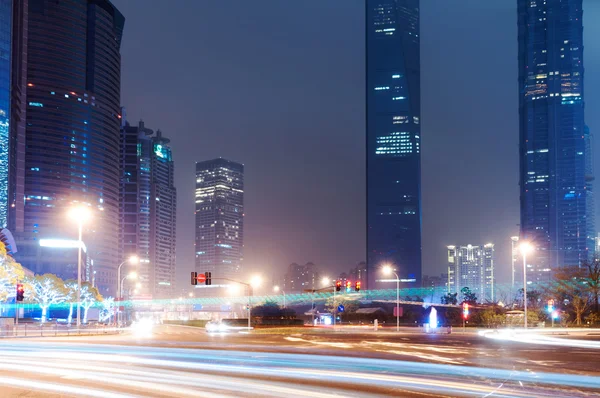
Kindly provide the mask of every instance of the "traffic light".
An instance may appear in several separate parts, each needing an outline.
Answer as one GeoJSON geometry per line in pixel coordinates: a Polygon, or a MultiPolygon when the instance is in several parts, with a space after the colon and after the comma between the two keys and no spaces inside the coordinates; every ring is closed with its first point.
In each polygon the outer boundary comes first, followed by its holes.
{"type": "Polygon", "coordinates": [[[361,283],[360,281],[356,281],[355,284],[355,291],[358,292],[360,291],[361,287],[361,283]]]}
{"type": "Polygon", "coordinates": [[[212,273],[210,272],[205,272],[205,285],[211,285],[212,283],[212,273]]]}
{"type": "Polygon", "coordinates": [[[24,300],[24,288],[23,284],[18,283],[16,289],[16,301],[20,302],[24,300]]]}
{"type": "Polygon", "coordinates": [[[198,276],[197,272],[191,272],[191,285],[197,285],[197,274],[198,276]]]}
{"type": "Polygon", "coordinates": [[[338,280],[336,281],[335,290],[339,292],[340,291],[342,286],[342,281],[340,280],[338,280]]]}
{"type": "Polygon", "coordinates": [[[547,309],[549,313],[552,313],[554,309],[554,300],[550,299],[549,301],[548,299],[548,309],[547,309]]]}
{"type": "Polygon", "coordinates": [[[469,314],[469,304],[467,303],[463,303],[463,315],[464,319],[467,319],[469,314]]]}
{"type": "Polygon", "coordinates": [[[346,292],[351,292],[352,286],[352,284],[350,280],[347,280],[346,283],[346,292]]]}

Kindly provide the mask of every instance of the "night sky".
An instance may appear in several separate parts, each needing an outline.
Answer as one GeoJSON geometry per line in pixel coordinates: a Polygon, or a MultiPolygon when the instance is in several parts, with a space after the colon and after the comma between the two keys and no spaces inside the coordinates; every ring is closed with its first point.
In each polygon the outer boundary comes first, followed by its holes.
{"type": "MultiPolygon", "coordinates": [[[[263,271],[267,277],[284,273],[288,263],[313,261],[333,275],[365,259],[365,211],[364,0],[112,0],[126,17],[122,54],[122,101],[132,125],[142,118],[150,129],[160,128],[172,141],[178,193],[178,275],[185,288],[194,263],[194,162],[221,156],[245,164],[245,266],[248,271],[263,271]]],[[[446,270],[446,244],[496,244],[498,282],[508,282],[510,262],[510,236],[518,234],[518,128],[516,0],[421,0],[423,259],[423,274],[439,274],[446,270]]],[[[584,0],[586,120],[592,131],[600,136],[600,27],[600,1],[584,0]]],[[[596,175],[600,176],[600,162],[596,162],[596,175]]],[[[599,138],[593,148],[600,154],[599,138]]],[[[600,197],[595,211],[600,215],[600,197]]]]}

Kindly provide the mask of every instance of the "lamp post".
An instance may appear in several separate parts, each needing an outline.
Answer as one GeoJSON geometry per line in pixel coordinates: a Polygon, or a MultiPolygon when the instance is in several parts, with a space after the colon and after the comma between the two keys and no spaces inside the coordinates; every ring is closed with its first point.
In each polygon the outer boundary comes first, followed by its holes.
{"type": "Polygon", "coordinates": [[[283,295],[283,307],[285,310],[286,306],[286,295],[285,291],[282,290],[280,288],[279,286],[274,286],[273,290],[277,293],[277,292],[282,291],[283,295]]]}
{"type": "MultiPolygon", "coordinates": [[[[127,259],[120,263],[117,270],[117,288],[116,290],[117,300],[122,300],[122,281],[120,286],[118,281],[121,281],[121,268],[124,264],[129,262],[131,264],[137,264],[139,263],[139,259],[136,255],[132,255],[127,259]]],[[[118,317],[117,322],[119,322],[120,314],[120,310],[118,313],[117,319],[118,317]]]]}
{"type": "MultiPolygon", "coordinates": [[[[132,271],[121,279],[119,288],[118,293],[121,298],[123,297],[123,288],[124,280],[127,279],[136,279],[138,275],[135,271],[132,271]]],[[[117,306],[118,310],[117,315],[117,325],[119,325],[120,324],[121,312],[117,306]]]]}
{"type": "Polygon", "coordinates": [[[83,242],[82,240],[83,224],[86,221],[90,218],[90,212],[88,208],[82,206],[78,206],[73,208],[69,211],[69,217],[77,223],[78,229],[78,256],[77,279],[77,328],[79,328],[81,324],[80,313],[81,286],[82,280],[81,281],[82,263],[82,250],[83,242]]]}
{"type": "Polygon", "coordinates": [[[399,318],[400,314],[399,307],[399,284],[400,280],[398,275],[392,267],[386,264],[383,268],[383,272],[386,274],[392,274],[396,276],[397,293],[396,302],[396,320],[397,318],[396,327],[396,331],[399,332],[399,318]]]}
{"type": "Polygon", "coordinates": [[[124,264],[129,262],[131,264],[138,264],[139,262],[139,258],[135,255],[133,255],[119,264],[117,272],[117,289],[116,294],[120,296],[121,292],[119,282],[121,279],[121,268],[124,264]]]}
{"type": "Polygon", "coordinates": [[[526,260],[527,254],[533,250],[533,248],[531,244],[527,242],[520,243],[519,249],[521,252],[523,259],[523,289],[524,311],[524,327],[526,330],[528,326],[527,313],[527,289],[526,272],[527,262],[526,260]]]}

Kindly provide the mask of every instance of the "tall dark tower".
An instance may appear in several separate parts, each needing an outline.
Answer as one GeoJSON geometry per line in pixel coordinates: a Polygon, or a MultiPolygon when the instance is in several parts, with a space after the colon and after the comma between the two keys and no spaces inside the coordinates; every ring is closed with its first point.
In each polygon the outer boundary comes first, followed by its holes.
{"type": "Polygon", "coordinates": [[[28,14],[26,112],[24,194],[24,231],[18,234],[19,260],[27,267],[43,272],[43,259],[39,258],[37,248],[40,239],[77,239],[76,225],[65,217],[68,209],[76,203],[90,207],[92,219],[85,227],[83,239],[87,249],[87,257],[93,261],[97,285],[103,295],[115,295],[116,267],[120,262],[119,242],[119,155],[121,42],[125,17],[107,0],[29,0],[28,14]]]}
{"type": "Polygon", "coordinates": [[[521,224],[520,239],[531,242],[537,250],[528,257],[528,281],[537,282],[550,280],[553,269],[564,266],[578,266],[593,254],[593,219],[590,208],[592,180],[589,138],[584,121],[584,88],[582,0],[546,0],[542,1],[518,0],[520,166],[520,192],[521,224]]]}
{"type": "Polygon", "coordinates": [[[420,127],[420,75],[419,0],[367,0],[366,4],[367,144],[367,285],[369,289],[375,289],[380,265],[387,263],[396,269],[400,278],[415,281],[408,286],[420,286],[421,272],[421,256],[420,127]]]}

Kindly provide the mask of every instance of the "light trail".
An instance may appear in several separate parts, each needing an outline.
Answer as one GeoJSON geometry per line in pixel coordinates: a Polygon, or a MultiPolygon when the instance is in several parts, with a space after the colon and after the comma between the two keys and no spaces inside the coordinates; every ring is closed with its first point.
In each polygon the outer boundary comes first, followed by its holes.
{"type": "Polygon", "coordinates": [[[490,339],[502,341],[509,341],[521,343],[541,345],[591,349],[600,349],[600,341],[553,337],[553,335],[570,335],[587,334],[591,332],[590,329],[560,329],[555,329],[502,329],[478,332],[480,335],[490,339]]]}
{"type": "Polygon", "coordinates": [[[297,397],[327,398],[332,395],[365,397],[386,395],[402,395],[402,391],[450,396],[530,397],[585,396],[580,390],[600,392],[600,377],[543,373],[402,361],[336,356],[194,349],[179,349],[152,347],[137,347],[19,341],[19,345],[0,343],[1,371],[0,385],[54,392],[58,386],[65,386],[65,393],[80,396],[97,396],[98,391],[107,390],[102,396],[118,398],[136,396],[202,396],[206,397],[260,395],[286,398],[297,397]],[[9,373],[19,371],[19,378],[9,373]]]}

